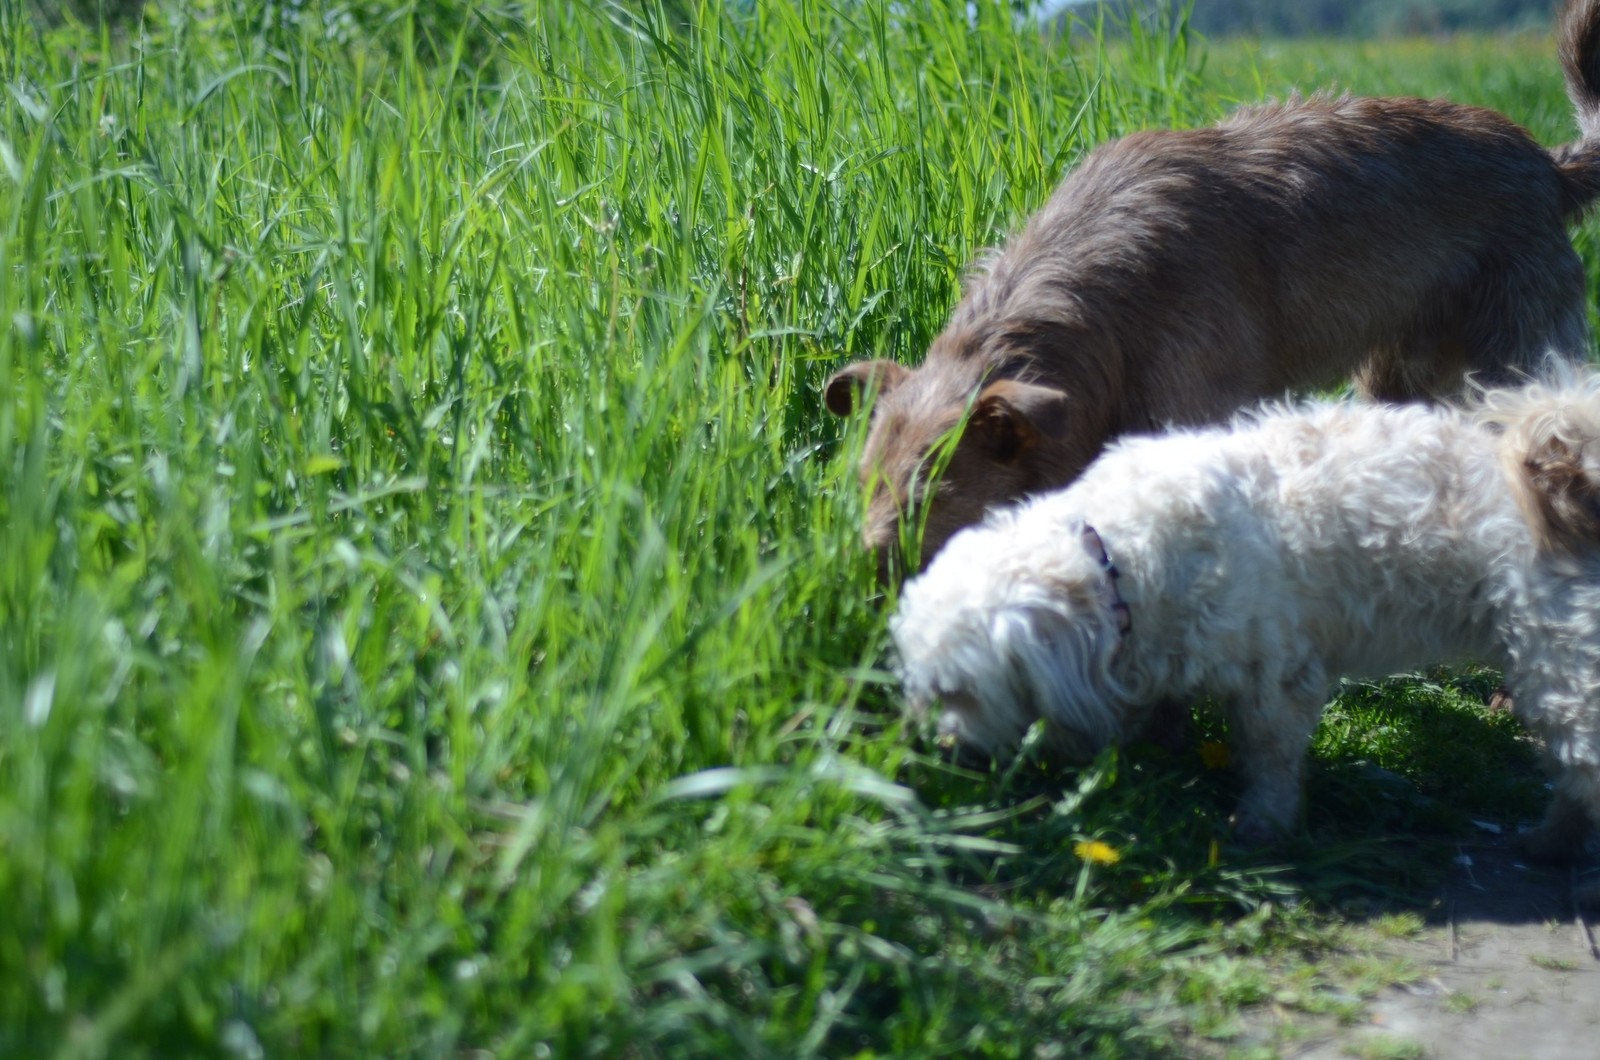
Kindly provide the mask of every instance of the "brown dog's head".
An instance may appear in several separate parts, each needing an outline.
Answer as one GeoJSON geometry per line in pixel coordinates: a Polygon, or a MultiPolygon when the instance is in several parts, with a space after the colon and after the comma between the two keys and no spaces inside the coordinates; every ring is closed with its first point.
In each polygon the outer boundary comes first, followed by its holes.
{"type": "Polygon", "coordinates": [[[979,521],[988,508],[1015,500],[1035,489],[1065,481],[1080,468],[1063,471],[1053,445],[1065,434],[1067,394],[1053,387],[985,373],[978,364],[931,358],[922,368],[913,371],[888,360],[858,362],[841,369],[825,384],[825,406],[838,417],[852,414],[872,393],[876,395],[860,473],[869,495],[863,535],[864,544],[879,557],[880,573],[887,577],[894,562],[912,572],[931,559],[956,531],[979,521]],[[920,549],[907,561],[900,546],[915,541],[919,522],[922,528],[920,549]]]}

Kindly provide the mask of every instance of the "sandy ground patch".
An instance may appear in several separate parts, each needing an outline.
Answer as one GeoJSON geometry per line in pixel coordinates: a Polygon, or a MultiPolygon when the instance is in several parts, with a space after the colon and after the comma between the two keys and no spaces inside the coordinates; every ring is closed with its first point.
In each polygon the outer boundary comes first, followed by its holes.
{"type": "Polygon", "coordinates": [[[1369,1004],[1365,1023],[1284,1048],[1283,1055],[1324,1060],[1335,1057],[1419,1055],[1447,1060],[1595,1060],[1600,1057],[1600,950],[1597,946],[1595,911],[1577,909],[1571,899],[1573,881],[1599,871],[1591,857],[1581,869],[1551,870],[1529,865],[1516,854],[1514,837],[1485,832],[1480,839],[1463,844],[1430,912],[1425,929],[1409,938],[1382,941],[1378,952],[1407,960],[1423,973],[1418,982],[1388,989],[1369,1004]]]}

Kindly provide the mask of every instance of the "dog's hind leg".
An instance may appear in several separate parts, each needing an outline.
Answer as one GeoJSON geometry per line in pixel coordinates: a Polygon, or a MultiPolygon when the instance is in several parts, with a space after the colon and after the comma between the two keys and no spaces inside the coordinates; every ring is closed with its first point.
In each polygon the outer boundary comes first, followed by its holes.
{"type": "Polygon", "coordinates": [[[1562,233],[1546,245],[1511,251],[1484,272],[1483,280],[1469,284],[1460,297],[1464,311],[1457,321],[1467,369],[1475,385],[1486,387],[1519,386],[1544,375],[1552,359],[1558,363],[1580,364],[1588,359],[1587,281],[1581,262],[1562,233]]]}
{"type": "Polygon", "coordinates": [[[1394,402],[1418,400],[1454,401],[1472,388],[1517,386],[1544,375],[1550,359],[1576,365],[1588,357],[1586,282],[1582,264],[1559,228],[1556,235],[1549,241],[1504,249],[1439,289],[1423,306],[1403,337],[1390,346],[1374,349],[1356,374],[1357,389],[1369,399],[1394,402]]]}
{"type": "Polygon", "coordinates": [[[1373,351],[1356,372],[1354,381],[1357,392],[1369,401],[1399,403],[1437,397],[1442,380],[1453,380],[1449,389],[1459,389],[1462,358],[1449,356],[1443,349],[1432,349],[1420,354],[1400,348],[1385,348],[1373,351]]]}

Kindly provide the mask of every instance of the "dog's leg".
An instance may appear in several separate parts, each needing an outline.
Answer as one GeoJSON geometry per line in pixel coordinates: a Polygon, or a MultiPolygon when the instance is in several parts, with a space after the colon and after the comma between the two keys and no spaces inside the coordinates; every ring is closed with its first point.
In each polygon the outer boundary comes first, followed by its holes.
{"type": "MultiPolygon", "coordinates": [[[[1459,333],[1457,324],[1442,328],[1436,321],[1428,320],[1391,348],[1373,351],[1356,375],[1357,390],[1367,399],[1381,402],[1448,401],[1460,396],[1465,390],[1464,376],[1473,366],[1474,344],[1459,333]]],[[[1485,356],[1485,364],[1498,365],[1498,361],[1485,356]]],[[[1494,353],[1498,355],[1502,352],[1496,346],[1494,353]]]]}
{"type": "Polygon", "coordinates": [[[1449,401],[1463,396],[1469,388],[1515,386],[1542,375],[1549,357],[1577,364],[1586,359],[1588,350],[1585,270],[1563,231],[1553,230],[1548,240],[1501,248],[1492,260],[1465,274],[1455,285],[1435,291],[1404,336],[1391,345],[1373,350],[1356,374],[1357,390],[1370,400],[1390,402],[1417,400],[1449,401]]]}
{"type": "Polygon", "coordinates": [[[1583,267],[1564,232],[1551,231],[1548,238],[1519,247],[1503,248],[1494,262],[1455,292],[1456,306],[1444,315],[1459,331],[1465,361],[1458,367],[1471,374],[1473,385],[1485,387],[1519,386],[1542,375],[1550,357],[1576,365],[1588,358],[1587,283],[1583,267]]]}
{"type": "Polygon", "coordinates": [[[1566,864],[1576,859],[1581,853],[1592,826],[1586,808],[1578,799],[1567,791],[1558,789],[1542,823],[1519,838],[1519,847],[1524,856],[1533,861],[1552,864],[1566,864]]]}
{"type": "MultiPolygon", "coordinates": [[[[1579,798],[1559,788],[1542,824],[1519,837],[1518,846],[1522,854],[1530,860],[1549,864],[1566,865],[1582,860],[1586,843],[1595,830],[1595,822],[1579,798]]],[[[1600,880],[1587,880],[1576,883],[1573,896],[1576,903],[1587,909],[1600,910],[1600,880]]]]}
{"type": "Polygon", "coordinates": [[[1297,825],[1301,808],[1304,758],[1323,704],[1320,696],[1307,696],[1303,689],[1279,688],[1269,695],[1264,695],[1246,707],[1231,712],[1240,768],[1246,785],[1233,819],[1235,840],[1246,845],[1260,845],[1281,837],[1297,825]]]}
{"type": "Polygon", "coordinates": [[[1468,385],[1482,387],[1517,386],[1542,375],[1549,357],[1574,363],[1584,361],[1588,347],[1584,271],[1563,232],[1547,244],[1508,248],[1456,287],[1436,292],[1433,307],[1419,316],[1408,333],[1391,347],[1374,350],[1356,374],[1357,389],[1368,399],[1389,402],[1456,399],[1466,393],[1468,385]]]}
{"type": "Polygon", "coordinates": [[[1368,359],[1356,372],[1354,381],[1357,392],[1369,401],[1399,403],[1417,399],[1425,393],[1415,377],[1409,360],[1400,349],[1379,349],[1371,352],[1368,359]]]}

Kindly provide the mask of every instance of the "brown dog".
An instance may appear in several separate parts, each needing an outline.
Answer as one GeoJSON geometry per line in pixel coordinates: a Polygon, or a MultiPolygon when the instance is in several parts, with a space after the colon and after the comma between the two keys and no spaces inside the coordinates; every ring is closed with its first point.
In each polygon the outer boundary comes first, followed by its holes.
{"type": "Polygon", "coordinates": [[[1465,376],[1493,385],[1536,370],[1550,351],[1574,360],[1586,352],[1585,274],[1565,231],[1600,194],[1600,0],[1569,0],[1560,23],[1560,55],[1582,140],[1549,152],[1508,118],[1482,108],[1414,99],[1315,98],[1245,109],[1212,129],[1136,133],[1095,150],[1013,240],[982,264],[919,369],[881,360],[851,364],[827,381],[828,410],[846,416],[873,390],[878,395],[863,459],[863,478],[872,488],[864,534],[869,549],[891,551],[908,516],[926,506],[922,560],[992,506],[1069,483],[1115,435],[1218,420],[1252,400],[1354,376],[1365,395],[1384,400],[1449,398],[1463,390],[1465,376]],[[947,462],[931,497],[917,496],[947,462]]]}

